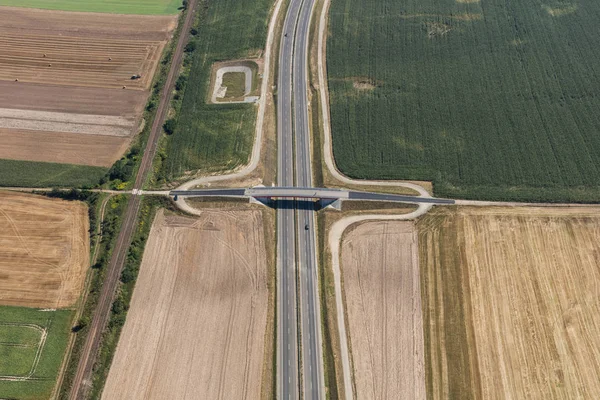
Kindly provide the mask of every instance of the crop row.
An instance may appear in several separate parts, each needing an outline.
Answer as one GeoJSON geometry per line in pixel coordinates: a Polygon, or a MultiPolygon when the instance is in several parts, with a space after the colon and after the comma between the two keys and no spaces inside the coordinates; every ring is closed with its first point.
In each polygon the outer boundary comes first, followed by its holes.
{"type": "Polygon", "coordinates": [[[337,164],[344,173],[359,178],[433,180],[437,194],[450,196],[589,201],[597,197],[600,179],[600,69],[595,67],[600,60],[600,51],[595,40],[600,31],[595,17],[600,13],[600,3],[590,0],[583,0],[570,6],[566,3],[510,2],[495,0],[465,4],[457,2],[370,0],[332,1],[327,59],[331,102],[334,153],[337,164]]]}

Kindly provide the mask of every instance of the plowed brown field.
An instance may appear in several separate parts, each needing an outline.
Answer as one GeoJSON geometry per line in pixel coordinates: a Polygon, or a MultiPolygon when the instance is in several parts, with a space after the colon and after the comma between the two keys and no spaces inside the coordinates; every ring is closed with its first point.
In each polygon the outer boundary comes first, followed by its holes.
{"type": "Polygon", "coordinates": [[[84,203],[59,200],[33,195],[7,192],[0,192],[0,305],[9,305],[51,308],[67,307],[73,305],[80,295],[89,261],[89,245],[87,207],[84,203]]]}
{"type": "Polygon", "coordinates": [[[108,15],[93,13],[79,13],[22,9],[6,7],[0,7],[2,14],[0,25],[0,80],[57,84],[62,85],[107,87],[120,88],[126,84],[128,88],[147,89],[152,79],[153,73],[160,58],[162,49],[175,25],[176,16],[148,16],[108,15]],[[130,79],[133,74],[141,74],[142,78],[134,81],[130,79]]]}
{"type": "Polygon", "coordinates": [[[428,395],[435,399],[549,399],[600,399],[600,237],[600,208],[445,208],[434,210],[418,222],[426,333],[427,385],[428,395]]]}
{"type": "Polygon", "coordinates": [[[417,237],[413,222],[407,221],[391,221],[387,222],[367,222],[354,227],[344,237],[341,248],[342,274],[349,339],[355,386],[356,399],[425,399],[425,385],[423,347],[423,333],[419,276],[417,237]]]}
{"type": "Polygon", "coordinates": [[[36,131],[32,131],[13,129],[9,130],[0,128],[0,159],[29,160],[52,162],[59,160],[64,160],[68,163],[95,166],[108,166],[114,164],[127,149],[131,139],[129,138],[71,133],[36,131]]]}
{"type": "Polygon", "coordinates": [[[198,218],[157,215],[148,240],[128,315],[109,374],[102,399],[256,399],[260,397],[264,356],[264,346],[268,299],[267,282],[267,267],[262,216],[261,211],[214,212],[208,211],[198,218]]]}
{"type": "Polygon", "coordinates": [[[101,138],[77,138],[72,145],[60,150],[60,140],[67,133],[106,136],[121,136],[130,139],[138,131],[141,114],[149,93],[149,88],[164,48],[176,24],[177,16],[145,16],[80,13],[0,7],[0,112],[0,128],[5,138],[14,133],[5,143],[0,158],[109,166],[120,157],[128,146],[116,145],[112,138],[105,139],[107,144],[94,148],[101,138]],[[51,143],[60,136],[56,143],[47,153],[34,145],[41,135],[49,136],[41,143],[51,143]],[[141,75],[140,79],[130,79],[135,74],[141,75]],[[25,135],[35,131],[35,135],[25,135]]]}

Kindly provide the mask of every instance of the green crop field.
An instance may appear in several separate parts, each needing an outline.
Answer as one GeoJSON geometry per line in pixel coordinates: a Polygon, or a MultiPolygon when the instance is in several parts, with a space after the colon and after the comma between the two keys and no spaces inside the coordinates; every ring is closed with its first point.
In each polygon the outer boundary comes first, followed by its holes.
{"type": "Polygon", "coordinates": [[[41,187],[90,187],[96,185],[107,172],[108,168],[86,166],[66,164],[60,164],[40,162],[20,161],[0,159],[0,186],[41,187]]]}
{"type": "Polygon", "coordinates": [[[73,310],[43,311],[31,308],[0,306],[0,398],[27,400],[32,399],[48,399],[52,392],[67,344],[73,310]],[[25,380],[13,380],[18,377],[25,380]]]}
{"type": "Polygon", "coordinates": [[[140,14],[149,15],[172,14],[177,13],[178,9],[182,4],[182,0],[0,0],[0,6],[9,6],[35,8],[53,10],[88,12],[127,14],[140,14]]]}
{"type": "Polygon", "coordinates": [[[327,57],[334,153],[338,167],[351,177],[362,178],[433,180],[437,195],[476,198],[538,200],[600,201],[600,45],[600,2],[593,0],[538,0],[534,1],[476,0],[332,0],[327,57]]]}
{"type": "Polygon", "coordinates": [[[165,160],[162,166],[161,175],[168,179],[178,178],[186,172],[195,170],[214,171],[230,169],[247,162],[251,151],[254,133],[257,106],[253,104],[207,104],[211,67],[214,62],[238,59],[256,56],[265,45],[269,11],[273,0],[222,0],[217,2],[202,1],[201,6],[208,7],[202,10],[198,28],[198,34],[192,39],[196,44],[191,67],[174,133],[168,137],[165,160]]]}

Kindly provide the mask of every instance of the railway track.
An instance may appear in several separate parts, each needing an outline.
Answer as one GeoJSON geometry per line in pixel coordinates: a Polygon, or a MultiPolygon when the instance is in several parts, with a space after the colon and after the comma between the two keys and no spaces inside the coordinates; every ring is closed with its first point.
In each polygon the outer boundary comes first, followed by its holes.
{"type": "MultiPolygon", "coordinates": [[[[92,372],[95,363],[103,332],[109,320],[110,310],[130,243],[131,243],[142,197],[134,194],[129,200],[122,226],[115,245],[98,302],[82,352],[69,396],[71,400],[85,399],[90,386],[92,372]]],[[[197,0],[190,0],[187,13],[174,54],[172,62],[160,100],[149,137],[134,184],[134,193],[141,189],[146,181],[156,152],[157,145],[162,133],[162,127],[167,113],[177,74],[182,62],[184,46],[188,38],[197,5],[197,0]]]]}

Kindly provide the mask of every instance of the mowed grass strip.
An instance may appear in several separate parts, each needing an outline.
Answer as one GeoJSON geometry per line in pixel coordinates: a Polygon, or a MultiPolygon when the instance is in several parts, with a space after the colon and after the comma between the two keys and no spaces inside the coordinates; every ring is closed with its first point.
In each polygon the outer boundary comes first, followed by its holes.
{"type": "Polygon", "coordinates": [[[20,399],[24,400],[49,398],[54,387],[57,374],[61,364],[67,344],[73,310],[66,310],[44,311],[32,308],[0,306],[0,375],[6,375],[19,376],[28,375],[34,364],[41,332],[25,325],[35,325],[47,330],[47,336],[37,363],[30,379],[22,381],[13,381],[0,378],[0,398],[20,399]],[[19,347],[6,345],[6,343],[20,344],[25,346],[19,347]]]}
{"type": "Polygon", "coordinates": [[[106,13],[125,14],[155,15],[176,14],[182,5],[182,0],[0,0],[0,6],[8,6],[34,8],[53,10],[106,13]]]}
{"type": "Polygon", "coordinates": [[[91,187],[96,185],[107,172],[108,168],[66,164],[12,160],[0,159],[0,186],[11,187],[91,187]]]}
{"type": "Polygon", "coordinates": [[[252,147],[257,109],[256,104],[207,104],[211,68],[214,62],[257,57],[265,46],[269,11],[273,1],[269,0],[224,0],[213,2],[204,0],[200,2],[200,20],[198,26],[198,34],[191,39],[198,44],[193,59],[174,134],[168,137],[165,160],[162,166],[161,176],[170,179],[181,177],[185,172],[201,170],[206,172],[228,170],[247,163],[252,147]]]}
{"type": "Polygon", "coordinates": [[[536,2],[425,0],[335,0],[331,5],[327,52],[334,153],[338,166],[344,173],[357,178],[433,180],[437,195],[476,198],[578,201],[600,200],[600,69],[594,67],[600,60],[600,50],[598,46],[600,3],[593,0],[567,1],[543,0],[536,2]]]}

